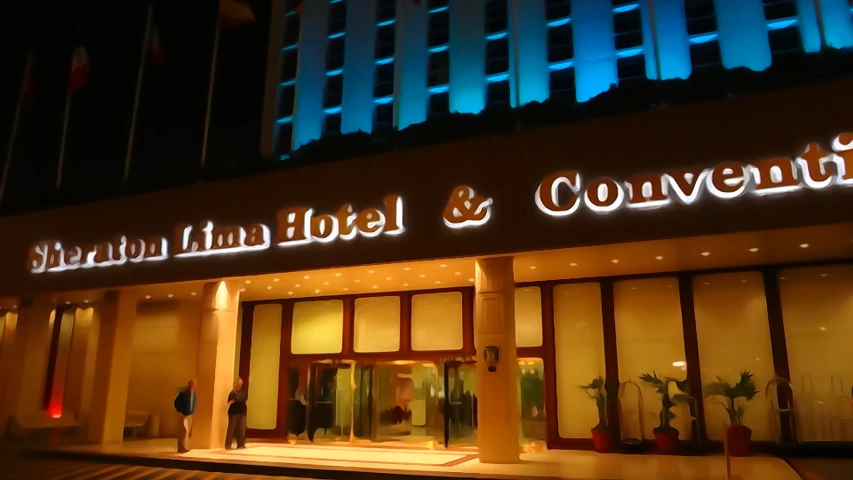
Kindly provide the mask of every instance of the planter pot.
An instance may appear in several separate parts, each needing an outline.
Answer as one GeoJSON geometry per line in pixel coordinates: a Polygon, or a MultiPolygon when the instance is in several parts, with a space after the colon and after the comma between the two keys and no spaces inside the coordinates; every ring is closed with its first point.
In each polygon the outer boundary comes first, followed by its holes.
{"type": "Polygon", "coordinates": [[[605,453],[610,451],[612,446],[612,435],[608,430],[604,429],[597,429],[593,428],[591,431],[595,451],[601,453],[605,453]]]}
{"type": "Polygon", "coordinates": [[[678,430],[670,426],[658,427],[653,430],[653,432],[657,449],[660,454],[668,455],[676,452],[679,434],[678,430]]]}
{"type": "Polygon", "coordinates": [[[749,455],[751,448],[751,438],[752,430],[743,425],[736,425],[728,428],[726,434],[728,444],[729,454],[735,457],[743,457],[749,455]]]}

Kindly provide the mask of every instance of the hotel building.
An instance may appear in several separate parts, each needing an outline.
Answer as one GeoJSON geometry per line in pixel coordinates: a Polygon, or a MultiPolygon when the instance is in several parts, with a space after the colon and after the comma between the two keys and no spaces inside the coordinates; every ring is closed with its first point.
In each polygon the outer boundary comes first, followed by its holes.
{"type": "MultiPolygon", "coordinates": [[[[581,386],[603,377],[609,399],[602,415],[618,450],[651,441],[661,408],[661,397],[639,379],[645,372],[686,382],[689,400],[674,407],[679,437],[700,451],[718,449],[728,417],[717,401],[702,394],[718,376],[733,383],[747,369],[760,392],[746,404],[743,420],[760,448],[847,445],[853,441],[851,410],[853,314],[853,197],[853,82],[839,79],[812,85],[402,150],[155,193],[1,218],[0,333],[0,421],[10,436],[44,425],[79,426],[91,443],[120,443],[130,414],[144,415],[151,435],[173,436],[178,422],[171,405],[177,389],[191,377],[199,380],[194,446],[211,449],[223,445],[227,395],[236,376],[247,380],[250,437],[335,445],[395,445],[424,448],[477,448],[483,462],[512,462],[522,449],[590,448],[600,413],[581,386]]],[[[284,163],[297,148],[332,134],[401,130],[447,112],[478,114],[493,105],[522,105],[569,93],[581,104],[612,88],[649,79],[688,79],[709,68],[764,70],[787,56],[853,47],[852,9],[846,0],[738,1],[468,0],[308,0],[299,16],[294,1],[275,1],[262,147],[284,163]]]]}

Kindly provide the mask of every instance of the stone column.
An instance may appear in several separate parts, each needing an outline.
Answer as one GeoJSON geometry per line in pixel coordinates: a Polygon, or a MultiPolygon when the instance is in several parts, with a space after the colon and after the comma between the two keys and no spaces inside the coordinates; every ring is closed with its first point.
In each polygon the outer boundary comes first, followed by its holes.
{"type": "Polygon", "coordinates": [[[136,314],[137,300],[134,296],[116,291],[110,291],[104,294],[103,301],[95,303],[91,328],[96,328],[98,332],[94,378],[92,382],[91,405],[87,426],[87,435],[89,442],[97,444],[110,444],[121,443],[123,437],[132,354],[132,331],[136,314]]]}
{"type": "Polygon", "coordinates": [[[193,448],[224,448],[227,423],[227,397],[232,387],[234,379],[234,362],[236,347],[237,314],[239,303],[239,285],[219,281],[205,284],[203,291],[197,374],[197,403],[193,421],[193,436],[191,442],[193,448]]]}
{"type": "Polygon", "coordinates": [[[475,283],[476,295],[474,317],[475,343],[478,354],[477,364],[478,432],[479,460],[484,463],[519,463],[519,431],[520,411],[518,403],[519,387],[515,336],[513,259],[509,257],[480,259],[476,263],[475,283]],[[499,348],[499,360],[495,368],[490,369],[484,359],[485,348],[491,346],[499,348]]]}
{"type": "Polygon", "coordinates": [[[71,340],[70,354],[63,408],[64,412],[71,412],[82,425],[87,423],[91,397],[92,383],[94,379],[96,364],[98,330],[95,328],[93,307],[75,309],[74,325],[71,340]]]}
{"type": "Polygon", "coordinates": [[[20,364],[16,358],[17,353],[15,350],[17,339],[16,340],[17,312],[6,312],[1,314],[5,316],[5,320],[2,324],[2,342],[0,342],[0,383],[3,387],[0,391],[0,438],[5,436],[10,415],[7,404],[11,404],[11,395],[17,394],[15,378],[20,371],[20,364]]]}

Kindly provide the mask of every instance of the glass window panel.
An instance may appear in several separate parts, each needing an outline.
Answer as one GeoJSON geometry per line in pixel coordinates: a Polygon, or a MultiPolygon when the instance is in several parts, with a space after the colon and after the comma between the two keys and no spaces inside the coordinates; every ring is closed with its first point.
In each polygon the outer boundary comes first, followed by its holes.
{"type": "Polygon", "coordinates": [[[516,343],[517,347],[538,347],[542,345],[542,324],[541,293],[539,287],[526,287],[515,289],[515,309],[516,343]]]}
{"type": "MultiPolygon", "coordinates": [[[[59,326],[59,335],[56,354],[54,361],[54,374],[52,381],[50,399],[48,407],[48,413],[53,416],[57,415],[61,416],[63,412],[66,382],[69,369],[72,336],[75,322],[76,309],[68,309],[63,312],[59,326]]],[[[51,324],[51,332],[56,327],[51,324]]]]}
{"type": "MultiPolygon", "coordinates": [[[[618,363],[620,382],[631,381],[639,384],[643,397],[645,438],[653,438],[652,430],[659,426],[659,416],[662,404],[660,396],[650,387],[641,382],[639,377],[645,373],[682,380],[686,379],[686,365],[683,340],[682,321],[678,283],[675,278],[655,278],[616,282],[614,286],[614,300],[617,340],[618,363]]],[[[622,432],[635,438],[638,432],[629,430],[639,425],[636,400],[623,404],[627,432],[622,432]]],[[[669,424],[679,430],[682,439],[690,438],[690,420],[681,409],[675,407],[672,411],[679,417],[669,424]]]]}
{"type": "Polygon", "coordinates": [[[580,387],[605,374],[604,348],[600,286],[597,282],[561,285],[554,288],[554,315],[556,363],[556,373],[559,435],[563,438],[591,438],[591,429],[599,423],[597,406],[580,387]]]}
{"type": "Polygon", "coordinates": [[[535,448],[535,446],[544,446],[547,439],[547,428],[545,410],[544,361],[539,358],[518,358],[519,396],[521,436],[520,443],[527,448],[535,448]]]}
{"type": "Polygon", "coordinates": [[[419,351],[456,350],[463,348],[463,327],[462,294],[458,292],[413,295],[412,300],[412,350],[419,351]]]}
{"type": "MultiPolygon", "coordinates": [[[[702,386],[717,381],[717,375],[732,385],[738,382],[740,372],[747,370],[754,375],[753,380],[759,392],[746,406],[743,423],[753,430],[752,439],[761,441],[773,439],[769,426],[767,413],[769,406],[763,392],[765,385],[774,375],[769,325],[762,276],[758,271],[737,273],[709,275],[696,277],[693,284],[695,313],[701,369],[702,386]]],[[[722,440],[725,426],[729,424],[728,415],[720,403],[720,398],[712,397],[704,401],[707,436],[714,440],[722,440]]]]}
{"type": "Polygon", "coordinates": [[[853,426],[845,425],[843,418],[851,415],[851,386],[853,382],[853,350],[850,345],[853,334],[853,265],[788,270],[780,272],[780,290],[791,378],[797,409],[799,441],[853,441],[853,426]]]}
{"type": "Polygon", "coordinates": [[[248,403],[247,427],[262,430],[274,430],[276,426],[276,417],[278,397],[279,366],[281,342],[281,328],[282,306],[278,304],[267,304],[255,306],[252,321],[252,339],[250,357],[250,366],[248,388],[248,403]]]}
{"type": "Polygon", "coordinates": [[[338,300],[302,302],[294,304],[292,330],[291,350],[293,354],[325,354],[338,353],[342,352],[343,328],[343,302],[338,300]]]}
{"type": "Polygon", "coordinates": [[[359,298],[355,300],[354,339],[354,350],[359,353],[368,352],[397,352],[400,348],[400,298],[396,296],[385,296],[383,297],[359,298]]]}

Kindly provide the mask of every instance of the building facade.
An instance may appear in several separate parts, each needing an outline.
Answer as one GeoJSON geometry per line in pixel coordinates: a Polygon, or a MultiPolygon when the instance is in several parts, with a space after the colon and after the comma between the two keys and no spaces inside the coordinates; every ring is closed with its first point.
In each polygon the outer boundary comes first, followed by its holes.
{"type": "MultiPolygon", "coordinates": [[[[707,452],[718,448],[729,418],[715,397],[704,398],[718,376],[734,384],[744,370],[752,374],[758,394],[746,404],[743,419],[761,448],[847,445],[853,440],[850,359],[853,215],[845,206],[853,194],[853,127],[849,117],[851,80],[833,82],[437,145],[1,219],[2,247],[0,368],[6,387],[0,395],[2,420],[9,434],[45,423],[80,425],[91,443],[120,443],[129,413],[144,414],[159,436],[171,435],[178,427],[170,405],[177,389],[191,377],[199,380],[196,447],[222,446],[227,393],[238,374],[248,383],[250,436],[335,445],[383,444],[440,448],[477,447],[482,462],[514,462],[523,448],[593,448],[592,430],[599,426],[612,432],[615,450],[640,447],[653,439],[664,401],[644,375],[675,380],[686,400],[671,408],[682,444],[707,452]],[[608,399],[599,410],[583,387],[602,380],[608,399]]],[[[422,121],[433,96],[448,94],[452,111],[479,112],[503,80],[521,103],[548,97],[556,72],[575,71],[575,94],[580,102],[616,82],[622,58],[659,58],[663,76],[689,76],[697,46],[716,42],[726,62],[759,70],[773,60],[772,33],[796,27],[804,51],[845,37],[826,21],[813,31],[815,2],[743,2],[717,2],[715,28],[681,35],[681,46],[661,54],[618,55],[622,47],[603,48],[582,20],[606,17],[607,36],[617,16],[636,11],[651,19],[647,4],[621,3],[597,12],[603,2],[509,2],[504,10],[482,1],[421,5],[367,1],[377,9],[346,9],[346,2],[306,2],[300,32],[281,52],[281,69],[295,63],[297,84],[275,86],[277,107],[293,87],[293,114],[277,117],[277,138],[303,144],[320,137],[331,116],[342,130],[371,128],[381,108],[390,108],[392,129],[422,121]],[[480,64],[455,59],[453,51],[481,51],[488,64],[489,43],[506,38],[515,30],[540,32],[522,37],[517,58],[532,64],[493,82],[480,64]],[[566,68],[547,60],[549,31],[570,24],[575,54],[563,54],[566,68]],[[431,57],[449,51],[450,76],[429,86],[431,57]],[[479,17],[520,19],[470,32],[459,8],[479,17]],[[377,97],[370,82],[384,65],[393,65],[392,91],[377,97]],[[754,22],[762,36],[727,38],[726,22],[754,22]],[[343,74],[327,71],[326,52],[343,39],[343,74]],[[342,94],[339,105],[323,106],[331,82],[342,94]],[[448,41],[430,40],[435,23],[447,25],[448,41]],[[782,4],[797,5],[795,17],[769,15],[782,4]],[[394,45],[393,53],[374,54],[379,45],[394,45]],[[386,25],[407,33],[379,34],[386,25]]],[[[681,2],[655,1],[654,19],[661,24],[659,38],[687,28],[681,2]]],[[[277,4],[291,33],[289,2],[277,4]]],[[[824,0],[824,17],[837,2],[824,0]]]]}

